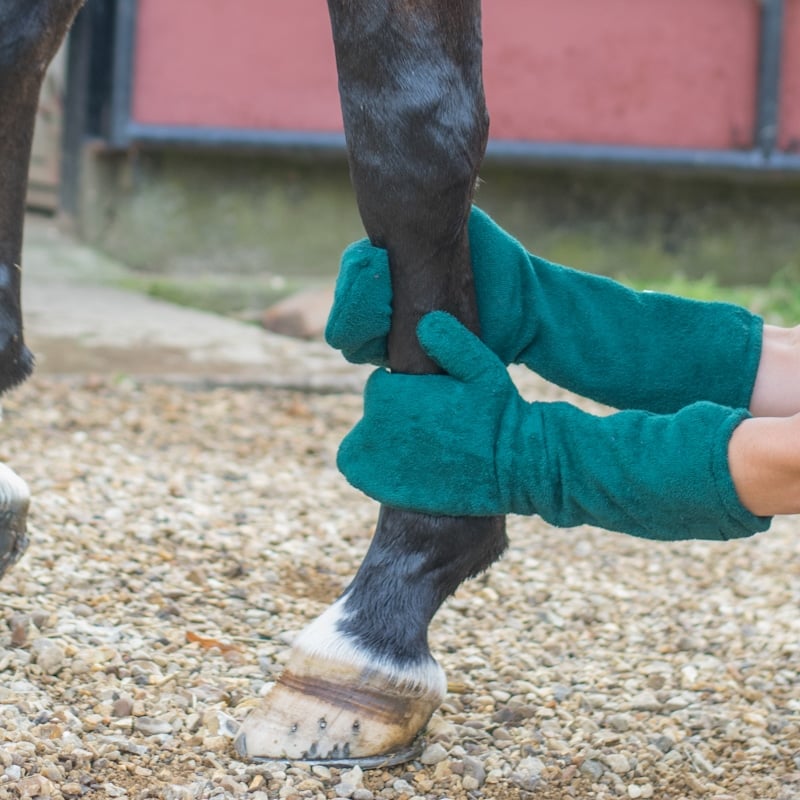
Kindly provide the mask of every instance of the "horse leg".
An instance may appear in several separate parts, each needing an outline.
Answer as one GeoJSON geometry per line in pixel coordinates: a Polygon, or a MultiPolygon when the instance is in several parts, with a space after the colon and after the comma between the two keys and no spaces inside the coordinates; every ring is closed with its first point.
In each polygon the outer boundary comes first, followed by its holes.
{"type": "MultiPolygon", "coordinates": [[[[20,294],[22,238],[30,154],[39,95],[46,68],[55,54],[83,0],[0,0],[0,393],[22,382],[32,371],[33,359],[23,340],[20,294]]],[[[0,576],[21,556],[27,543],[26,522],[29,494],[25,482],[6,466],[0,464],[0,576]]]]}
{"type": "MultiPolygon", "coordinates": [[[[433,309],[447,309],[475,331],[478,327],[466,229],[466,222],[488,131],[481,76],[480,0],[329,0],[351,172],[361,215],[371,240],[389,250],[395,306],[388,350],[393,370],[421,373],[436,369],[420,349],[414,330],[421,315],[433,309]]],[[[384,507],[365,559],[344,595],[298,636],[285,671],[261,707],[245,720],[236,744],[240,754],[257,757],[369,761],[369,757],[392,755],[399,761],[413,754],[410,746],[447,691],[444,674],[428,649],[428,623],[446,597],[464,580],[487,568],[506,548],[504,518],[433,517],[384,507]]]]}

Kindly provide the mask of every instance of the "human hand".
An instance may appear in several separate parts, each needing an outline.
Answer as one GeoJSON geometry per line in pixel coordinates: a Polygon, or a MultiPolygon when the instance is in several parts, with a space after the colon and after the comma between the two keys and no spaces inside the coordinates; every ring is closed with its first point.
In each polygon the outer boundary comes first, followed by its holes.
{"type": "Polygon", "coordinates": [[[434,311],[421,319],[417,335],[425,351],[448,373],[444,375],[406,375],[379,369],[370,377],[365,390],[364,417],[345,438],[339,449],[338,466],[350,483],[384,504],[437,514],[462,515],[495,515],[512,511],[512,445],[529,404],[520,397],[502,362],[478,339],[449,314],[434,311]]]}
{"type": "Polygon", "coordinates": [[[351,484],[385,504],[434,514],[461,515],[537,514],[555,526],[572,527],[586,523],[655,540],[738,538],[769,527],[769,518],[754,516],[739,500],[729,471],[727,450],[732,431],[748,416],[747,411],[700,402],[667,416],[632,410],[597,417],[564,402],[528,403],[520,397],[501,361],[477,338],[446,312],[431,312],[420,321],[417,334],[424,349],[448,374],[440,375],[407,375],[379,369],[368,380],[364,398],[364,417],[345,438],[339,449],[338,465],[351,484]]]}
{"type": "MultiPolygon", "coordinates": [[[[536,296],[535,284],[536,278],[528,255],[522,246],[481,211],[473,206],[468,225],[472,264],[482,339],[504,364],[513,363],[533,339],[536,328],[536,316],[528,307],[536,296]]],[[[354,363],[369,363],[385,367],[388,362],[386,339],[391,325],[392,305],[392,291],[387,250],[372,246],[365,238],[349,246],[343,253],[333,304],[325,332],[326,339],[330,345],[342,351],[346,359],[354,363]]]]}

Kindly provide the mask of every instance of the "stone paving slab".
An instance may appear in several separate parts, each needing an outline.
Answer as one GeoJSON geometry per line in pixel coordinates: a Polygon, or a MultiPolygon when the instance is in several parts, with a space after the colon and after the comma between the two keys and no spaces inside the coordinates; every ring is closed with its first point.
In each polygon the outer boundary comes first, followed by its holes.
{"type": "Polygon", "coordinates": [[[125,272],[124,267],[104,257],[59,230],[53,221],[34,217],[27,220],[23,268],[23,306],[27,342],[36,355],[39,374],[75,374],[88,373],[156,377],[215,383],[250,383],[318,391],[360,391],[369,369],[348,364],[339,354],[320,341],[303,341],[265,331],[260,327],[210,313],[187,308],[108,285],[125,272]]]}

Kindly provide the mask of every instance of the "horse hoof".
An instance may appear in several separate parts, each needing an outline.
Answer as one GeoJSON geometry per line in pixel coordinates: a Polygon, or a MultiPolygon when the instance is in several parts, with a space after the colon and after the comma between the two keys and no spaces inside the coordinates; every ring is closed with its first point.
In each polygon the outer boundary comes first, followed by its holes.
{"type": "Polygon", "coordinates": [[[300,675],[287,669],[280,677],[261,707],[254,709],[243,723],[235,742],[235,747],[240,756],[252,759],[307,761],[343,766],[357,764],[363,767],[385,766],[413,759],[420,751],[412,745],[443,698],[439,692],[408,693],[406,688],[385,683],[379,675],[355,672],[345,676],[340,664],[318,662],[318,675],[300,675]]]}
{"type": "Polygon", "coordinates": [[[27,524],[27,514],[30,498],[30,493],[26,482],[4,464],[0,463],[0,577],[19,560],[28,545],[27,524]]]}
{"type": "Polygon", "coordinates": [[[246,758],[313,762],[342,766],[380,767],[411,760],[419,753],[415,740],[445,696],[446,682],[443,671],[429,655],[415,668],[388,668],[380,661],[372,662],[342,637],[330,656],[321,655],[315,631],[326,626],[318,620],[298,638],[286,668],[260,706],[254,709],[243,722],[234,744],[239,755],[246,758]]]}

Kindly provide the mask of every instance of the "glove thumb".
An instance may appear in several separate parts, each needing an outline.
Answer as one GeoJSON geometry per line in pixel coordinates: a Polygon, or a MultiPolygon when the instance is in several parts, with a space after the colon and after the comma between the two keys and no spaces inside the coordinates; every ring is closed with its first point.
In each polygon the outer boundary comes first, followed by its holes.
{"type": "Polygon", "coordinates": [[[434,311],[424,316],[420,321],[417,328],[417,335],[424,350],[446,373],[463,382],[488,387],[492,387],[507,379],[506,367],[484,343],[451,315],[442,311],[434,311]]]}
{"type": "Polygon", "coordinates": [[[370,244],[369,240],[363,239],[347,247],[342,256],[339,275],[336,282],[334,300],[325,329],[325,339],[329,345],[342,351],[346,358],[355,363],[371,363],[380,364],[386,361],[386,338],[391,324],[391,285],[387,252],[370,244]]]}

